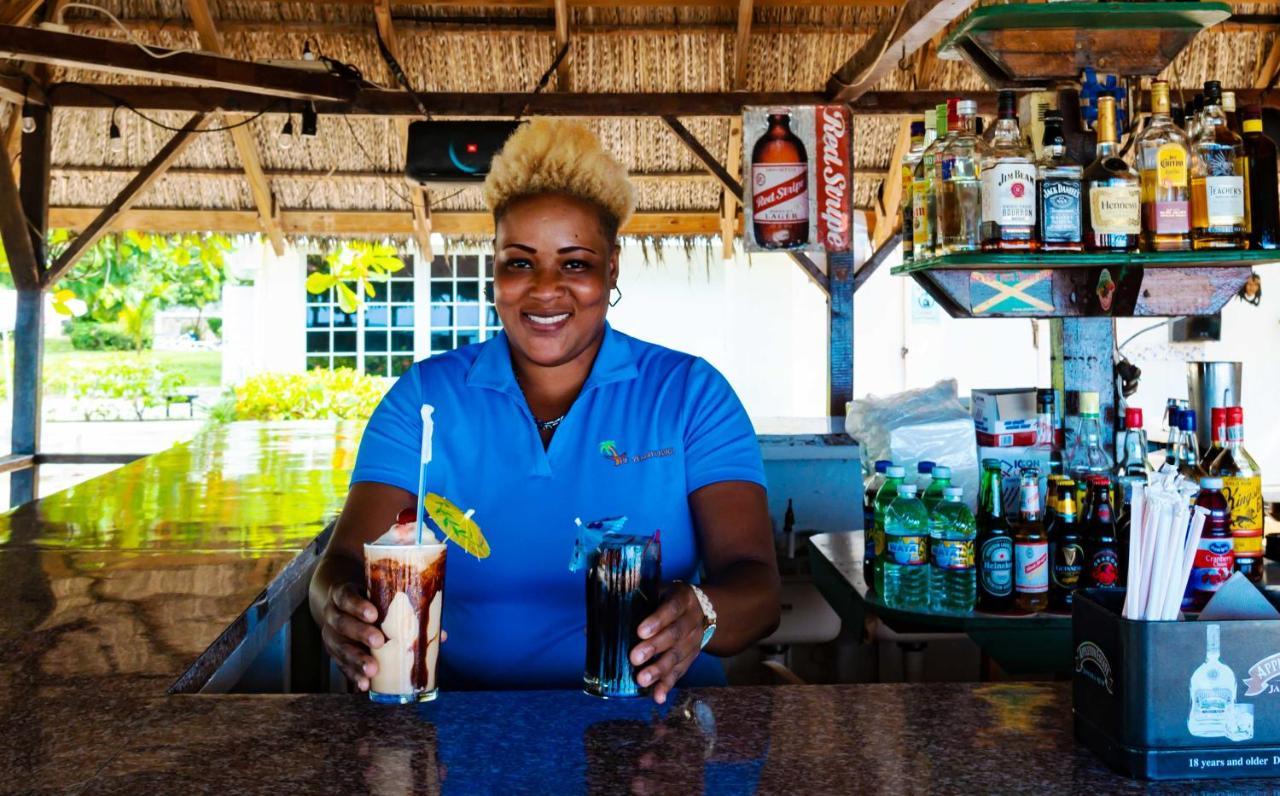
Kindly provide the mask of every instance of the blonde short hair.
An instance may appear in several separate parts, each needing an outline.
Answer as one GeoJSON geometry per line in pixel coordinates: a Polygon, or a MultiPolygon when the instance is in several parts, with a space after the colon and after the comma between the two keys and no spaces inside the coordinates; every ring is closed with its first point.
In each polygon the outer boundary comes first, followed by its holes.
{"type": "Polygon", "coordinates": [[[582,124],[559,119],[535,118],[517,129],[495,157],[483,186],[483,199],[496,218],[516,199],[558,192],[595,204],[602,212],[607,234],[613,236],[632,214],[635,202],[634,193],[625,169],[601,144],[597,137],[582,124]]]}

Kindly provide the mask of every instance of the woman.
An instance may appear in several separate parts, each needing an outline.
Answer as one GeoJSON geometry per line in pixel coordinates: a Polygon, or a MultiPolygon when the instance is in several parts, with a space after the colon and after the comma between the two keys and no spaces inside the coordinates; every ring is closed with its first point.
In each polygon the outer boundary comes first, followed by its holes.
{"type": "Polygon", "coordinates": [[[444,688],[580,688],[583,668],[585,611],[582,575],[567,570],[576,532],[574,520],[627,515],[629,532],[662,531],[663,576],[670,581],[658,610],[642,622],[632,656],[639,680],[661,704],[682,676],[689,685],[723,682],[723,669],[699,652],[733,655],[768,635],[780,620],[779,584],[758,445],[743,407],[723,377],[702,360],[628,337],[611,329],[605,318],[618,282],[618,231],[635,202],[624,171],[584,126],[557,121],[534,120],[514,133],[492,165],[483,193],[495,219],[494,301],[505,331],[491,340],[419,362],[389,390],[365,430],[345,507],[311,584],[310,601],[327,649],[354,685],[365,691],[377,665],[369,651],[382,645],[374,606],[364,598],[363,543],[377,538],[416,497],[422,404],[435,406],[433,456],[427,487],[474,511],[493,553],[480,561],[454,548],[447,560],[440,680],[444,688]]]}

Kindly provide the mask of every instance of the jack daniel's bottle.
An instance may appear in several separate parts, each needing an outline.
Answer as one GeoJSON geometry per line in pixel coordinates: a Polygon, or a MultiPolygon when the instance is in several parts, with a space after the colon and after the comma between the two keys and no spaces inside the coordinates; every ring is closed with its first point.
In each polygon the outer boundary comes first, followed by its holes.
{"type": "Polygon", "coordinates": [[[1043,155],[1037,167],[1037,209],[1040,246],[1044,251],[1079,251],[1083,250],[1082,225],[1082,167],[1067,153],[1061,114],[1053,110],[1044,116],[1043,155]]]}

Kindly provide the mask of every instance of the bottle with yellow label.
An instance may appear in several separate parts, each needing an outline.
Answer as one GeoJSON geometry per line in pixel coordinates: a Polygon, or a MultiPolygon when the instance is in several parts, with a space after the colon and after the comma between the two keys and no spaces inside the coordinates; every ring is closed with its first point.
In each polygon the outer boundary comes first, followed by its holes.
{"type": "Polygon", "coordinates": [[[1223,479],[1223,492],[1229,504],[1231,529],[1236,560],[1235,569],[1243,572],[1255,583],[1261,581],[1262,573],[1264,511],[1261,484],[1261,472],[1256,462],[1244,448],[1243,411],[1239,406],[1226,408],[1227,423],[1224,449],[1213,465],[1213,471],[1223,479]]]}
{"type": "MultiPolygon", "coordinates": [[[[901,169],[901,186],[900,211],[902,215],[902,259],[904,263],[912,261],[914,252],[913,247],[914,239],[913,222],[913,188],[915,167],[921,160],[923,151],[926,145],[925,140],[926,122],[921,120],[915,120],[910,123],[910,148],[903,158],[901,169]]],[[[932,121],[928,125],[932,128],[932,121]]]]}
{"type": "Polygon", "coordinates": [[[1170,114],[1170,95],[1168,82],[1156,79],[1151,86],[1151,114],[1149,126],[1135,140],[1136,161],[1139,170],[1143,227],[1142,248],[1149,251],[1181,251],[1191,249],[1189,207],[1190,189],[1189,178],[1190,146],[1186,134],[1172,122],[1170,114]]]}
{"type": "Polygon", "coordinates": [[[1096,158],[1083,174],[1088,199],[1084,204],[1085,218],[1085,239],[1087,250],[1094,251],[1126,252],[1136,250],[1141,230],[1141,194],[1138,176],[1121,156],[1119,151],[1114,96],[1099,96],[1098,101],[1096,158]]]}
{"type": "Polygon", "coordinates": [[[1242,139],[1229,129],[1221,104],[1221,87],[1217,81],[1207,81],[1205,85],[1205,106],[1197,136],[1194,141],[1191,180],[1192,237],[1194,249],[1246,248],[1248,224],[1247,168],[1242,139]]]}

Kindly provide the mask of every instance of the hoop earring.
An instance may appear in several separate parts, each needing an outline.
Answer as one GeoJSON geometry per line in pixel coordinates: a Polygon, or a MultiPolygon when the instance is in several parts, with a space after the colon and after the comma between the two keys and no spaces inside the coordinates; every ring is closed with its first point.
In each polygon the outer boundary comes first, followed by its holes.
{"type": "Polygon", "coordinates": [[[617,291],[617,296],[609,302],[609,306],[612,307],[616,306],[622,299],[622,292],[620,288],[616,285],[611,289],[617,291]]]}

